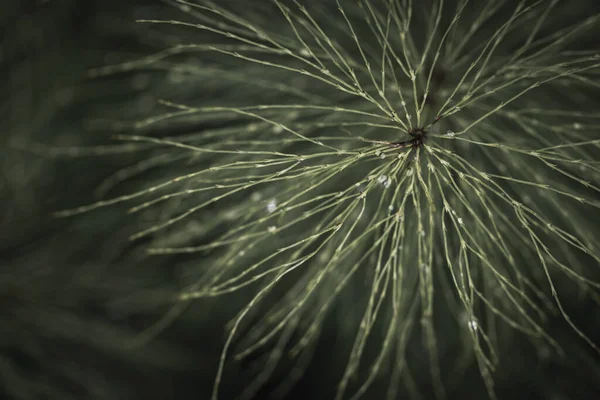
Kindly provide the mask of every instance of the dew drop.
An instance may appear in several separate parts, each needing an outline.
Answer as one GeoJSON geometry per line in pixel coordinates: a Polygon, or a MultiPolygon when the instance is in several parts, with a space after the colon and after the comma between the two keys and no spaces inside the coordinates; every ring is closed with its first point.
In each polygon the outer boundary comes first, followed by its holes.
{"type": "Polygon", "coordinates": [[[378,182],[386,188],[388,188],[391,184],[391,178],[386,175],[382,175],[378,177],[378,182]]]}
{"type": "Polygon", "coordinates": [[[472,318],[473,319],[469,319],[468,323],[469,329],[470,329],[475,332],[476,331],[478,330],[478,324],[476,320],[472,318]]]}
{"type": "Polygon", "coordinates": [[[266,207],[268,212],[271,213],[275,211],[277,207],[277,203],[276,199],[272,199],[268,202],[267,207],[266,207]]]}
{"type": "Polygon", "coordinates": [[[445,134],[444,136],[447,137],[455,137],[456,133],[451,130],[448,130],[445,134]]]}

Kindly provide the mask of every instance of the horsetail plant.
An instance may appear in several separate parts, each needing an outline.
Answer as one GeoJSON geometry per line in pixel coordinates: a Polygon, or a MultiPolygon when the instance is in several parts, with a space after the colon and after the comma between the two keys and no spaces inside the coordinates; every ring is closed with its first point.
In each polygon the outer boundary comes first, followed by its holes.
{"type": "Polygon", "coordinates": [[[361,398],[375,382],[387,382],[386,397],[394,400],[402,389],[419,398],[410,343],[418,342],[425,351],[434,397],[444,399],[448,382],[474,360],[490,398],[495,398],[494,375],[508,336],[517,333],[561,356],[563,346],[543,327],[548,316],[560,315],[582,342],[598,353],[598,344],[571,319],[561,299],[572,292],[598,302],[600,250],[596,236],[600,234],[599,95],[600,52],[593,40],[600,34],[598,13],[579,15],[585,4],[558,0],[477,2],[466,0],[405,0],[220,2],[171,0],[173,18],[139,20],[165,34],[167,47],[149,56],[92,70],[92,76],[148,77],[145,92],[158,102],[132,124],[121,121],[113,138],[125,143],[87,149],[72,148],[70,153],[127,154],[130,165],[119,170],[98,188],[102,200],[58,213],[67,217],[122,203],[130,204],[132,240],[142,240],[150,255],[180,256],[193,265],[195,278],[173,296],[174,311],[147,332],[148,337],[158,334],[183,306],[211,298],[223,303],[236,292],[246,300],[230,325],[216,372],[212,400],[216,400],[232,361],[258,354],[253,377],[240,398],[252,399],[284,365],[287,372],[272,394],[283,398],[306,371],[327,321],[338,321],[336,331],[349,342],[334,398],[361,398]],[[128,193],[111,195],[125,185],[128,193]]]}

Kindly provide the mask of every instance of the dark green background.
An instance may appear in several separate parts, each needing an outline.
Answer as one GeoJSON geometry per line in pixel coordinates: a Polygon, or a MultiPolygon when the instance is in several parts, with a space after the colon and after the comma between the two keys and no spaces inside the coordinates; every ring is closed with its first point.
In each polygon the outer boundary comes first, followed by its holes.
{"type": "MultiPolygon", "coordinates": [[[[234,314],[222,304],[223,312],[206,316],[201,306],[193,307],[149,345],[131,350],[126,343],[168,310],[161,301],[177,279],[176,260],[156,258],[140,264],[134,256],[143,244],[127,244],[127,230],[121,228],[122,208],[115,207],[76,218],[57,220],[50,215],[53,211],[87,203],[99,182],[126,160],[109,157],[50,157],[31,150],[29,143],[89,145],[99,141],[89,123],[101,113],[111,113],[111,104],[132,94],[115,80],[87,80],[86,71],[91,67],[112,63],[160,48],[160,44],[133,23],[134,19],[154,17],[161,4],[155,1],[67,1],[52,0],[46,1],[9,1],[0,6],[1,73],[0,78],[0,274],[0,398],[144,399],[187,398],[205,399],[209,395],[224,334],[223,323],[234,314]],[[131,293],[141,294],[131,300],[131,293]]],[[[548,324],[549,333],[574,341],[571,360],[551,360],[539,365],[527,343],[515,343],[510,363],[503,365],[497,378],[499,398],[557,398],[587,399],[600,398],[600,385],[590,367],[579,362],[583,359],[598,363],[597,356],[585,352],[561,318],[548,324]]],[[[299,386],[292,398],[331,399],[337,380],[319,367],[321,360],[338,356],[328,353],[338,339],[326,330],[311,369],[299,386]]],[[[600,342],[600,331],[597,307],[565,299],[571,316],[596,342],[600,342]]],[[[476,366],[448,397],[470,399],[486,398],[476,366]]],[[[237,378],[224,382],[223,399],[231,398],[244,384],[244,364],[237,378]]],[[[598,4],[591,1],[586,13],[597,12],[598,4]]],[[[422,379],[423,390],[427,393],[427,381],[422,379]]]]}

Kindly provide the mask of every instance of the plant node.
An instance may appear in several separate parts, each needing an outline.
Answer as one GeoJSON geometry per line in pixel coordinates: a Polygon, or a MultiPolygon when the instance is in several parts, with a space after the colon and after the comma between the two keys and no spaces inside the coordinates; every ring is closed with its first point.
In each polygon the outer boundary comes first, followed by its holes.
{"type": "Polygon", "coordinates": [[[404,148],[411,147],[416,149],[424,145],[427,140],[427,132],[424,128],[421,127],[417,128],[411,128],[407,133],[414,138],[409,140],[398,142],[394,142],[390,144],[394,147],[399,147],[404,148]]]}

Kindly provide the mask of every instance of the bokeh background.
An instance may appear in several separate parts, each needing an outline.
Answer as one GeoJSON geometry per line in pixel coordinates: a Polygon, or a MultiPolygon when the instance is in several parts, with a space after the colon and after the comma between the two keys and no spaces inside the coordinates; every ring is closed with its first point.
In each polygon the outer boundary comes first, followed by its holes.
{"type": "MultiPolygon", "coordinates": [[[[75,218],[55,219],[52,212],[90,202],[102,181],[127,161],[127,156],[113,157],[63,151],[43,145],[72,147],[105,144],[108,137],[105,121],[152,111],[153,100],[140,95],[147,85],[174,85],[145,79],[91,79],[88,72],[91,68],[128,60],[160,48],[174,39],[133,22],[139,18],[165,17],[166,8],[160,1],[108,0],[45,0],[33,1],[3,0],[0,13],[0,399],[208,399],[225,335],[224,324],[234,316],[239,299],[195,305],[177,315],[157,337],[147,342],[141,333],[171,310],[166,300],[186,272],[178,267],[177,258],[139,257],[143,244],[126,241],[130,232],[122,223],[123,208],[113,207],[75,218]],[[125,111],[119,104],[134,104],[125,111]]],[[[496,376],[499,398],[548,399],[600,399],[597,364],[599,358],[585,348],[559,316],[547,326],[549,333],[574,346],[566,349],[573,359],[544,359],[526,342],[515,341],[509,363],[504,364],[496,376]]],[[[331,399],[338,379],[320,366],[322,361],[340,356],[332,353],[338,340],[333,321],[323,334],[311,368],[289,398],[331,399]]],[[[581,303],[575,296],[562,299],[571,317],[596,343],[600,343],[600,314],[594,303],[581,303]]],[[[449,398],[478,399],[486,397],[475,366],[449,392],[449,398]]],[[[244,385],[246,363],[223,385],[222,398],[233,398],[244,385]]],[[[598,5],[591,1],[586,13],[598,12],[598,5]]],[[[427,394],[428,382],[417,380],[427,394]]],[[[257,398],[267,398],[268,386],[257,398]]]]}

